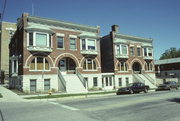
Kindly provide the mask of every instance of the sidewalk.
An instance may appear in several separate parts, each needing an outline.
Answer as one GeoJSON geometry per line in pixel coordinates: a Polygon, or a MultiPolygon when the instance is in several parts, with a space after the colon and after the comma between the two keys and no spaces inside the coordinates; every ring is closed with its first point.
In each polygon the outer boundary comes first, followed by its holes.
{"type": "Polygon", "coordinates": [[[0,97],[0,102],[16,102],[23,101],[23,98],[19,96],[15,93],[8,89],[0,85],[0,92],[3,97],[1,99],[0,97]]]}

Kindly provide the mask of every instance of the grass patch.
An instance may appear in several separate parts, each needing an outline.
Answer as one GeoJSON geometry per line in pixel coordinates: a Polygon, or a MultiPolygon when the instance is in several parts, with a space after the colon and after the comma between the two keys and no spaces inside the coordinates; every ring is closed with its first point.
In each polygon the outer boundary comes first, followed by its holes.
{"type": "Polygon", "coordinates": [[[77,96],[84,96],[93,95],[97,95],[106,94],[115,93],[115,91],[109,91],[105,92],[102,92],[88,93],[72,94],[68,94],[54,95],[38,96],[28,97],[24,99],[43,99],[56,98],[70,97],[77,96]]]}
{"type": "Polygon", "coordinates": [[[3,97],[1,93],[0,94],[0,98],[2,98],[3,97]]]}

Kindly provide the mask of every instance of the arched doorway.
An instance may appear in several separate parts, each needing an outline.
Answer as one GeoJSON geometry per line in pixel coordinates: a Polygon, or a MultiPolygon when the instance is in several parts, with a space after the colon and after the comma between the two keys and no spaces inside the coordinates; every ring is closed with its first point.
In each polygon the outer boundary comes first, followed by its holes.
{"type": "Polygon", "coordinates": [[[133,72],[136,73],[141,73],[142,68],[140,63],[139,62],[135,62],[132,66],[133,72]]]}
{"type": "Polygon", "coordinates": [[[70,73],[74,73],[76,68],[76,65],[74,60],[68,57],[63,57],[65,58],[62,58],[59,62],[58,66],[60,71],[65,73],[69,72],[70,73]]]}

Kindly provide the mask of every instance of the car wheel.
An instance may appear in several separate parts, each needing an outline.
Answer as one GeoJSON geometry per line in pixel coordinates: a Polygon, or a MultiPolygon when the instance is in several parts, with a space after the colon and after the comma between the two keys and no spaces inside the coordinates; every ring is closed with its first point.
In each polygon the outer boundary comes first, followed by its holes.
{"type": "Polygon", "coordinates": [[[130,90],[130,94],[133,94],[135,92],[132,90],[130,90]]]}
{"type": "Polygon", "coordinates": [[[176,87],[176,90],[178,90],[178,87],[176,87]]]}
{"type": "Polygon", "coordinates": [[[148,93],[148,91],[145,87],[144,92],[144,93],[148,93]]]}

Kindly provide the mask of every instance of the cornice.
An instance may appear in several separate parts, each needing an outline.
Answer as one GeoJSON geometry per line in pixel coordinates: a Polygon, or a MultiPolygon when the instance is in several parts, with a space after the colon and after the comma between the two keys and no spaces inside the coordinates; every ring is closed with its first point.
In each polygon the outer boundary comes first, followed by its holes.
{"type": "Polygon", "coordinates": [[[126,39],[134,41],[142,42],[146,42],[151,43],[153,42],[153,39],[144,38],[140,37],[134,36],[123,34],[115,33],[115,38],[126,39]]]}
{"type": "Polygon", "coordinates": [[[67,22],[56,20],[44,18],[32,16],[28,16],[28,22],[30,22],[42,24],[52,26],[60,27],[65,28],[78,30],[85,31],[89,32],[98,33],[98,31],[99,27],[97,26],[98,27],[85,25],[78,24],[67,22]]]}

